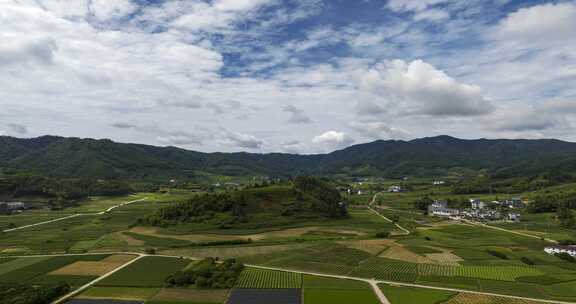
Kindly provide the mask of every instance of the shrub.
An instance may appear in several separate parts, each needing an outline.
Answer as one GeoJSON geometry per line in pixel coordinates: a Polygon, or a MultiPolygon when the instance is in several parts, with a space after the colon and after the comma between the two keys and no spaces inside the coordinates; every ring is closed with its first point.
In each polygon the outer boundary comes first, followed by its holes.
{"type": "Polygon", "coordinates": [[[430,237],[426,236],[424,239],[427,241],[431,241],[432,239],[430,237]]]}
{"type": "Polygon", "coordinates": [[[156,254],[156,249],[154,248],[146,248],[145,251],[146,254],[156,254]]]}
{"type": "Polygon", "coordinates": [[[564,252],[556,254],[557,257],[571,263],[575,263],[576,262],[576,258],[575,258],[569,254],[564,252]]]}
{"type": "Polygon", "coordinates": [[[534,265],[535,263],[534,261],[527,257],[522,257],[521,260],[524,264],[529,265],[534,265]]]}
{"type": "Polygon", "coordinates": [[[508,259],[507,255],[499,251],[493,250],[487,249],[489,250],[486,250],[487,253],[495,257],[502,259],[508,259]]]}
{"type": "Polygon", "coordinates": [[[375,235],[376,238],[380,238],[381,239],[390,237],[390,232],[386,231],[380,231],[382,232],[377,232],[375,235]]]}
{"type": "Polygon", "coordinates": [[[566,239],[564,240],[559,240],[558,243],[560,245],[568,246],[571,245],[576,245],[576,241],[570,239],[566,239]]]}

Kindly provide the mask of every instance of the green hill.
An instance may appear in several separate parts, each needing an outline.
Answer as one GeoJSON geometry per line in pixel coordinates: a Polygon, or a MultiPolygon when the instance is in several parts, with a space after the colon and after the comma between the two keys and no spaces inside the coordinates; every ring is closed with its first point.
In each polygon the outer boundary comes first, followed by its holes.
{"type": "Polygon", "coordinates": [[[284,176],[303,174],[322,174],[345,173],[352,175],[378,175],[391,176],[414,175],[441,175],[457,168],[476,170],[487,170],[495,175],[506,177],[539,174],[546,171],[576,172],[576,144],[557,140],[464,140],[446,136],[432,137],[408,141],[382,140],[353,146],[327,154],[303,155],[276,153],[265,154],[249,153],[205,153],[190,151],[174,147],[159,147],[147,145],[118,143],[106,139],[100,140],[46,136],[32,139],[21,139],[9,137],[0,137],[0,168],[31,172],[45,175],[64,177],[119,178],[142,179],[190,177],[204,173],[224,175],[261,175],[284,176]]]}
{"type": "Polygon", "coordinates": [[[342,199],[338,191],[326,182],[318,178],[310,177],[297,177],[292,183],[245,189],[229,192],[199,195],[187,201],[165,207],[146,219],[147,223],[156,226],[166,227],[179,225],[192,229],[228,229],[232,228],[255,229],[294,224],[295,222],[321,218],[335,218],[347,216],[345,206],[341,204],[342,199]]]}

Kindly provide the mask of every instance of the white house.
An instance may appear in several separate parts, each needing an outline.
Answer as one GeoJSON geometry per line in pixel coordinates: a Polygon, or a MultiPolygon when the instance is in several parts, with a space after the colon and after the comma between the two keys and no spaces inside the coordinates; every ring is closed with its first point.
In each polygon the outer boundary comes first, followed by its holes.
{"type": "Polygon", "coordinates": [[[549,254],[567,253],[568,254],[574,257],[576,257],[576,246],[566,246],[556,245],[552,245],[544,248],[544,251],[549,254]]]}
{"type": "Polygon", "coordinates": [[[487,206],[486,205],[483,201],[476,199],[470,199],[471,207],[473,209],[483,209],[487,206]]]}
{"type": "Polygon", "coordinates": [[[521,219],[521,215],[518,213],[508,213],[508,220],[514,222],[519,222],[521,219]]]}
{"type": "Polygon", "coordinates": [[[396,186],[392,186],[388,188],[388,192],[399,193],[399,192],[403,192],[403,190],[401,186],[400,186],[394,185],[396,186]]]}
{"type": "Polygon", "coordinates": [[[441,180],[437,180],[439,181],[433,181],[433,185],[444,185],[445,183],[445,181],[441,180]]]}
{"type": "Polygon", "coordinates": [[[443,201],[435,201],[434,203],[428,206],[428,214],[438,216],[452,217],[453,216],[459,216],[461,210],[449,208],[447,206],[447,202],[443,201]]]}

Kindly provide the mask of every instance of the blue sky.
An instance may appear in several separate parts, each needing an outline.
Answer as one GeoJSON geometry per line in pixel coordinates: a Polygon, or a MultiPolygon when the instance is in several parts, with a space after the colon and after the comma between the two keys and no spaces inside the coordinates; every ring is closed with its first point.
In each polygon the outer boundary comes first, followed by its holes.
{"type": "Polygon", "coordinates": [[[576,141],[576,5],[576,1],[444,0],[153,0],[1,0],[0,9],[0,134],[27,137],[49,134],[113,139],[118,141],[177,146],[200,151],[232,151],[314,153],[330,151],[354,144],[380,139],[408,139],[445,134],[466,138],[557,138],[576,141]]]}

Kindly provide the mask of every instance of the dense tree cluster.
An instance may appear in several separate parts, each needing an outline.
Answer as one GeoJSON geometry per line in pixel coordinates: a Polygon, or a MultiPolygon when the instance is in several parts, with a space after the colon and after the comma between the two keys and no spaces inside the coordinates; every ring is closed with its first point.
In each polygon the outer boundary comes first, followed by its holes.
{"type": "Polygon", "coordinates": [[[346,209],[341,208],[340,202],[343,202],[339,192],[335,188],[325,181],[315,177],[301,176],[294,179],[293,181],[295,190],[313,197],[312,204],[312,210],[316,212],[325,214],[326,216],[333,217],[346,216],[347,214],[346,209]]]}
{"type": "Polygon", "coordinates": [[[192,266],[191,268],[176,272],[165,280],[167,286],[172,287],[185,287],[190,285],[194,285],[199,288],[232,288],[244,268],[244,265],[234,259],[228,259],[220,263],[217,259],[208,257],[192,266]]]}
{"type": "Polygon", "coordinates": [[[0,304],[47,304],[69,292],[70,286],[65,283],[61,283],[56,286],[39,286],[17,285],[0,285],[0,304]]]}
{"type": "Polygon", "coordinates": [[[148,217],[145,222],[151,225],[164,227],[184,223],[205,223],[210,221],[214,224],[218,224],[220,229],[227,229],[238,223],[247,223],[253,214],[260,213],[276,214],[280,217],[343,217],[348,215],[346,205],[341,201],[341,197],[338,191],[328,183],[320,179],[312,177],[297,177],[292,184],[275,185],[231,191],[198,195],[186,201],[177,203],[160,209],[154,214],[148,217]]]}
{"type": "MultiPolygon", "coordinates": [[[[533,202],[529,204],[527,210],[532,213],[555,212],[560,208],[569,209],[576,209],[576,191],[563,192],[556,192],[546,193],[540,194],[534,197],[533,202]]],[[[566,211],[560,211],[564,213],[566,211]]]]}
{"type": "Polygon", "coordinates": [[[26,196],[39,196],[53,199],[57,203],[64,201],[83,199],[89,196],[105,196],[124,195],[132,192],[130,185],[125,182],[116,180],[67,179],[50,178],[44,176],[25,174],[18,174],[4,177],[0,181],[0,194],[16,198],[26,196]]]}

